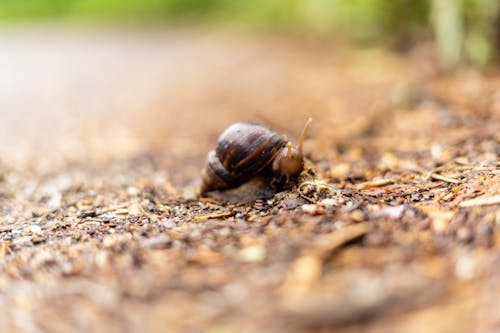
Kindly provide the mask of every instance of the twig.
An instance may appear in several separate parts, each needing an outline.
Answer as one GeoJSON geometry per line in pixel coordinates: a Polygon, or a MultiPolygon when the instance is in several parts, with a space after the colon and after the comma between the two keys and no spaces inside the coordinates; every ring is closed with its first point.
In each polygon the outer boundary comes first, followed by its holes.
{"type": "Polygon", "coordinates": [[[480,197],[468,200],[466,200],[460,203],[459,206],[460,207],[464,208],[465,207],[482,206],[500,204],[500,195],[495,195],[491,197],[480,197]]]}
{"type": "Polygon", "coordinates": [[[439,174],[433,173],[431,173],[429,177],[435,180],[439,180],[455,184],[460,184],[461,182],[460,180],[453,178],[444,176],[439,174]]]}
{"type": "Polygon", "coordinates": [[[374,187],[382,187],[387,185],[391,185],[395,183],[396,182],[392,179],[388,178],[389,179],[379,179],[368,181],[361,183],[360,183],[355,186],[359,188],[374,187]]]}

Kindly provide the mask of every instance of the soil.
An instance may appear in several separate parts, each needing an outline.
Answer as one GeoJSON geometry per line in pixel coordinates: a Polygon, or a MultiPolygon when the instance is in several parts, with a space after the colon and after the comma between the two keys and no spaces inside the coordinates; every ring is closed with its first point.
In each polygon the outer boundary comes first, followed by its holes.
{"type": "Polygon", "coordinates": [[[201,31],[46,26],[4,27],[0,34],[0,125],[0,332],[215,332],[497,332],[500,328],[500,86],[499,69],[462,69],[452,73],[439,73],[430,46],[424,44],[405,54],[394,54],[374,48],[355,50],[328,40],[201,31]],[[292,188],[267,199],[244,203],[196,196],[204,160],[222,130],[235,121],[258,121],[295,141],[308,116],[314,119],[305,143],[308,170],[292,188]]]}

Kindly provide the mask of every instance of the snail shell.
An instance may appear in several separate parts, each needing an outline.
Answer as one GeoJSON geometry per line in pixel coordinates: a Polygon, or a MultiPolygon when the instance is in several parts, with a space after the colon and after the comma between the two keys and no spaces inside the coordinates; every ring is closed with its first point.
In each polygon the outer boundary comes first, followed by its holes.
{"type": "Polygon", "coordinates": [[[202,172],[202,178],[201,193],[216,190],[221,190],[236,187],[257,174],[270,164],[278,153],[287,143],[282,136],[261,125],[250,123],[235,123],[226,129],[220,136],[215,149],[209,152],[204,170],[202,172]]]}
{"type": "Polygon", "coordinates": [[[287,180],[297,176],[303,169],[302,147],[305,131],[311,120],[309,120],[302,133],[299,147],[293,147],[291,143],[286,141],[283,136],[261,125],[243,122],[233,124],[220,135],[215,149],[209,152],[205,166],[202,172],[200,193],[203,194],[210,191],[228,189],[236,187],[258,174],[268,169],[278,182],[285,176],[287,180]]]}

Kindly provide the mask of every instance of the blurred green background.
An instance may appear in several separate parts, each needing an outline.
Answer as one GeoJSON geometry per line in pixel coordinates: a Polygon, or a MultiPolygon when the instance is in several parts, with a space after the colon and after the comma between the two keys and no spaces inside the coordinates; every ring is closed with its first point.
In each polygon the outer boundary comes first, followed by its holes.
{"type": "Polygon", "coordinates": [[[255,0],[251,1],[231,0],[0,0],[0,18],[3,22],[48,19],[133,22],[138,23],[172,23],[207,24],[256,29],[264,31],[284,31],[305,34],[331,35],[342,38],[361,44],[378,44],[397,49],[408,49],[420,40],[435,40],[442,67],[450,69],[465,63],[482,66],[494,63],[498,64],[500,43],[500,0],[494,0],[255,0]]]}

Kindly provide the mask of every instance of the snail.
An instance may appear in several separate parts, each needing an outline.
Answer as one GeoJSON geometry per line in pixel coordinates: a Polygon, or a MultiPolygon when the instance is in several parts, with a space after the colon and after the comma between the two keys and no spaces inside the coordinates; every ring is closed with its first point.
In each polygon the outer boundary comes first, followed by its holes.
{"type": "Polygon", "coordinates": [[[270,175],[271,182],[278,184],[283,182],[287,183],[291,179],[295,178],[302,172],[304,165],[304,160],[302,152],[303,144],[306,131],[312,119],[309,118],[301,133],[298,146],[295,146],[281,135],[264,126],[253,123],[241,122],[231,125],[220,135],[215,149],[209,152],[201,177],[201,184],[200,191],[202,195],[208,192],[218,190],[225,190],[235,188],[257,175],[263,174],[270,175]]]}

